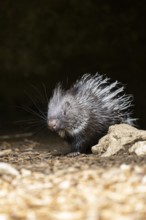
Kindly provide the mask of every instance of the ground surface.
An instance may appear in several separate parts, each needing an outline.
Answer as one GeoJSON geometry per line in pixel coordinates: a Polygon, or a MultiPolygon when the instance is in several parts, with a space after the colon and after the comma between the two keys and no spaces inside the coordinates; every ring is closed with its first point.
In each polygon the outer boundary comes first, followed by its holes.
{"type": "Polygon", "coordinates": [[[19,173],[15,175],[9,173],[1,172],[0,185],[0,220],[19,219],[24,219],[33,220],[37,219],[70,220],[96,220],[100,219],[111,220],[127,220],[131,219],[133,220],[146,219],[146,172],[145,157],[138,157],[133,154],[129,155],[127,151],[121,151],[116,155],[109,158],[101,158],[100,155],[83,155],[73,158],[69,158],[65,155],[61,155],[60,152],[64,152],[64,148],[62,148],[62,143],[59,144],[57,151],[54,151],[54,143],[50,144],[41,142],[37,142],[30,138],[31,139],[23,139],[15,140],[2,140],[0,143],[0,162],[4,162],[13,166],[19,173]]]}

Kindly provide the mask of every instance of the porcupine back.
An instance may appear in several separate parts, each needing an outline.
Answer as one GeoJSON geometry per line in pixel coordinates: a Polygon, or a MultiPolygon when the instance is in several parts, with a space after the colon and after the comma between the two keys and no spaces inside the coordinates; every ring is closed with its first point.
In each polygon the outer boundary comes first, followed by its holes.
{"type": "Polygon", "coordinates": [[[124,89],[123,85],[117,81],[110,83],[109,84],[110,78],[105,77],[102,75],[96,74],[93,76],[89,74],[84,74],[83,77],[74,84],[71,90],[72,90],[76,91],[76,95],[77,99],[81,101],[81,102],[90,103],[91,108],[91,112],[94,112],[95,116],[98,111],[99,111],[103,117],[107,120],[113,121],[113,125],[116,122],[123,123],[127,123],[132,125],[135,120],[135,119],[131,118],[132,111],[131,110],[132,105],[133,97],[132,95],[128,95],[123,93],[124,89]]]}

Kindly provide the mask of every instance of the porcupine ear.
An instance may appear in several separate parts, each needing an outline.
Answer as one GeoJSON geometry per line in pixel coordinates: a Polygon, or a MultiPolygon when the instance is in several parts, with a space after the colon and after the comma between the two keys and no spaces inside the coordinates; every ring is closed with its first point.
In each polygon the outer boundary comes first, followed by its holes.
{"type": "Polygon", "coordinates": [[[65,104],[66,107],[69,107],[70,106],[70,102],[68,101],[66,101],[65,104]]]}
{"type": "Polygon", "coordinates": [[[66,115],[69,105],[70,107],[70,103],[71,102],[67,101],[65,102],[65,106],[63,114],[66,115]]]}

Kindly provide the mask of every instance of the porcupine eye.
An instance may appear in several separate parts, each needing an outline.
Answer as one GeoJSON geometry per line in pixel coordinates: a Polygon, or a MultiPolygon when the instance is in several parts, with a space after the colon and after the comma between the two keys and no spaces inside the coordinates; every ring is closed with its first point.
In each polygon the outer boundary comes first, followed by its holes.
{"type": "Polygon", "coordinates": [[[66,110],[64,110],[63,114],[65,117],[66,113],[66,110]]]}
{"type": "Polygon", "coordinates": [[[67,100],[65,103],[65,108],[63,114],[66,115],[67,113],[68,107],[69,109],[70,104],[67,100]]]}

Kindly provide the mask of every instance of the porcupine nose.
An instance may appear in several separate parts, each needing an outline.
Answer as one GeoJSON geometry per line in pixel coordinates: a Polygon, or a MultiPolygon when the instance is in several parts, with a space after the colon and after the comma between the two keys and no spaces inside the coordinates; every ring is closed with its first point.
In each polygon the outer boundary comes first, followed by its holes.
{"type": "Polygon", "coordinates": [[[57,120],[53,119],[48,121],[48,125],[51,130],[56,130],[57,128],[57,120]]]}

